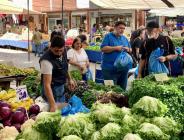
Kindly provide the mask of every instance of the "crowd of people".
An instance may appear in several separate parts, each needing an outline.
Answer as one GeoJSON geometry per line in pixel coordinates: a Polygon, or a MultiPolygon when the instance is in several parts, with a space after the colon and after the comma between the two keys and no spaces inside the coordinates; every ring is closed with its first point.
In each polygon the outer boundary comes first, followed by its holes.
{"type": "MultiPolygon", "coordinates": [[[[158,49],[162,50],[163,54],[159,57],[157,59],[160,63],[164,64],[170,75],[171,68],[170,65],[170,60],[176,59],[175,49],[173,44],[171,40],[168,36],[163,36],[160,31],[159,24],[153,21],[148,23],[146,27],[142,26],[137,30],[133,32],[129,41],[124,35],[126,25],[123,21],[119,21],[115,23],[112,31],[109,31],[104,37],[100,47],[102,52],[102,62],[101,67],[104,80],[113,80],[114,84],[119,85],[122,89],[126,89],[127,86],[128,74],[130,68],[126,67],[122,69],[115,68],[115,62],[122,52],[129,54],[135,61],[138,71],[137,78],[141,78],[146,76],[150,74],[150,63],[151,63],[150,59],[153,53],[158,49]]],[[[76,86],[70,75],[70,71],[75,70],[79,70],[84,81],[89,80],[87,75],[90,70],[90,63],[87,55],[85,51],[86,46],[88,46],[87,37],[83,34],[81,34],[74,39],[71,47],[66,49],[65,44],[65,40],[63,36],[62,31],[57,28],[52,32],[50,40],[51,44],[47,51],[43,55],[40,59],[40,63],[42,78],[42,93],[44,98],[49,102],[50,106],[50,111],[55,111],[56,108],[55,103],[58,102],[65,102],[64,91],[64,85],[67,81],[69,89],[73,90],[76,86]]],[[[154,73],[159,73],[159,71],[154,71],[154,73]]],[[[95,28],[91,29],[95,32],[95,28]]],[[[127,59],[125,55],[123,59],[127,59]]]]}

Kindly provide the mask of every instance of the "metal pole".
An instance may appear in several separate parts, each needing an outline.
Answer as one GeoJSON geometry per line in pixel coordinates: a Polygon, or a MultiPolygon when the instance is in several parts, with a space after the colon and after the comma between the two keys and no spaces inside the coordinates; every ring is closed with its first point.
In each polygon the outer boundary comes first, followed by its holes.
{"type": "MultiPolygon", "coordinates": [[[[61,23],[62,27],[64,23],[63,21],[64,9],[64,0],[62,0],[62,16],[61,23]]],[[[63,28],[62,29],[63,31],[63,28]]]]}
{"type": "Polygon", "coordinates": [[[27,0],[27,6],[28,14],[27,12],[28,16],[28,61],[30,61],[30,44],[29,35],[30,31],[29,22],[29,0],[27,0]]]}

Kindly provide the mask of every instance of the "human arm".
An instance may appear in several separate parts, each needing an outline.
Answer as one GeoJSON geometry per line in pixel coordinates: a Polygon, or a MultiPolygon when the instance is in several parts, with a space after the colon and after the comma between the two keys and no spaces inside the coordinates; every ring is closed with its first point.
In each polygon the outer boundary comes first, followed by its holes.
{"type": "Polygon", "coordinates": [[[48,74],[43,74],[44,88],[45,94],[47,98],[48,102],[50,106],[50,112],[55,112],[57,108],[56,105],[55,101],[51,87],[52,75],[48,74]]]}
{"type": "Polygon", "coordinates": [[[74,91],[75,87],[76,87],[76,83],[75,82],[72,78],[69,72],[67,72],[67,76],[68,86],[69,90],[74,91]]]}
{"type": "Polygon", "coordinates": [[[142,73],[143,69],[145,66],[146,59],[145,61],[145,59],[141,59],[139,63],[139,66],[137,79],[140,79],[142,77],[142,73]]]}
{"type": "Polygon", "coordinates": [[[159,57],[160,62],[163,62],[172,60],[176,58],[177,56],[175,53],[175,48],[172,41],[169,37],[166,37],[167,44],[169,48],[169,54],[168,55],[159,57]]]}

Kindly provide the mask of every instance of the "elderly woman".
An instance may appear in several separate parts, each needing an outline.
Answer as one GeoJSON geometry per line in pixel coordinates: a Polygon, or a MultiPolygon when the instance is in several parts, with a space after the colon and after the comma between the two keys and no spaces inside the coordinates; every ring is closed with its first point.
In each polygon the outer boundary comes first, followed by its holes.
{"type": "Polygon", "coordinates": [[[72,49],[70,49],[67,53],[67,57],[69,61],[70,67],[69,65],[69,69],[70,71],[75,70],[80,70],[80,71],[82,75],[82,79],[85,81],[87,81],[88,80],[87,73],[89,70],[89,62],[88,57],[85,51],[82,47],[81,39],[77,37],[78,38],[75,38],[72,45],[72,49]]]}

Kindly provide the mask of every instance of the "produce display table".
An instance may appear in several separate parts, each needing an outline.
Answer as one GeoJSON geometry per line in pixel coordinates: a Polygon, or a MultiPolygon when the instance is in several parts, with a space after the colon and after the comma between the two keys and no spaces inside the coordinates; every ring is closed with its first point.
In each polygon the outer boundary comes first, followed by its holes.
{"type": "Polygon", "coordinates": [[[88,50],[86,50],[86,52],[88,56],[90,62],[95,62],[93,63],[100,62],[102,61],[102,52],[98,51],[88,50]]]}
{"type": "Polygon", "coordinates": [[[19,86],[22,80],[25,79],[26,76],[24,75],[19,75],[15,76],[0,76],[0,87],[4,88],[5,89],[9,89],[10,87],[10,82],[14,80],[16,81],[16,86],[19,86]]]}
{"type": "MultiPolygon", "coordinates": [[[[0,46],[10,46],[22,49],[28,49],[28,42],[26,39],[25,41],[21,40],[10,40],[0,39],[0,46]]],[[[41,45],[41,49],[44,50],[44,48],[48,46],[49,41],[42,41],[41,45]]],[[[32,47],[32,51],[35,51],[35,46],[30,40],[30,46],[32,47]]]]}
{"type": "MultiPolygon", "coordinates": [[[[26,49],[28,48],[28,41],[16,40],[10,40],[0,39],[0,46],[12,46],[17,48],[26,49]]],[[[30,40],[30,44],[31,46],[31,42],[30,40]]]]}

